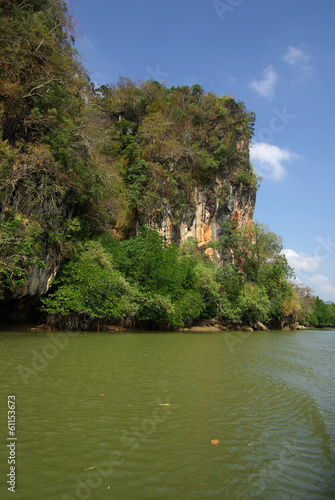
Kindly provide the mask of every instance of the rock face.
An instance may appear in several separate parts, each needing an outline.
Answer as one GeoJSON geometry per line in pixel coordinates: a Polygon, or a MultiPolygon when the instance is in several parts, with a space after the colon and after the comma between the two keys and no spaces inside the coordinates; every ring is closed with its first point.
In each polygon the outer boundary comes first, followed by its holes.
{"type": "MultiPolygon", "coordinates": [[[[168,243],[175,242],[179,245],[188,240],[196,240],[200,246],[217,241],[223,233],[223,227],[226,222],[234,222],[238,228],[253,222],[253,217],[256,197],[255,190],[241,184],[236,184],[232,182],[225,182],[218,175],[216,178],[214,192],[209,192],[201,187],[194,187],[193,196],[194,207],[193,211],[188,210],[180,215],[179,221],[175,222],[175,217],[170,207],[166,206],[163,215],[159,221],[148,220],[149,226],[158,230],[158,231],[168,243]],[[221,196],[223,183],[225,187],[225,198],[221,196]]],[[[209,248],[205,251],[214,259],[220,261],[219,255],[215,252],[213,248],[209,248]]]]}
{"type": "Polygon", "coordinates": [[[46,293],[49,289],[58,271],[61,262],[60,256],[50,249],[44,260],[45,264],[43,267],[39,267],[36,265],[32,268],[29,280],[22,286],[14,296],[14,298],[21,298],[25,296],[42,295],[46,293]]]}
{"type": "MultiPolygon", "coordinates": [[[[225,182],[217,175],[214,192],[201,187],[195,187],[193,193],[193,210],[189,208],[185,212],[181,213],[178,221],[170,206],[166,206],[159,220],[148,219],[149,227],[155,228],[169,244],[173,242],[179,245],[188,240],[196,240],[199,247],[218,240],[223,233],[225,222],[235,222],[238,228],[253,222],[253,218],[256,195],[255,191],[242,184],[238,184],[231,182],[225,182]],[[222,185],[225,185],[224,196],[222,197],[222,185]]],[[[61,261],[60,255],[55,251],[48,249],[43,259],[45,263],[44,267],[33,266],[29,280],[16,292],[13,298],[19,299],[26,296],[44,295],[49,289],[58,271],[61,261]]],[[[220,263],[220,255],[212,248],[207,248],[206,252],[215,262],[220,263]]]]}
{"type": "MultiPolygon", "coordinates": [[[[206,184],[197,183],[193,189],[188,205],[182,210],[177,211],[172,208],[173,202],[164,205],[159,218],[152,216],[144,216],[142,221],[158,231],[168,243],[175,242],[178,246],[185,241],[192,239],[197,241],[199,246],[203,246],[209,243],[217,241],[223,233],[225,223],[230,222],[234,223],[237,228],[253,223],[253,218],[256,198],[257,180],[250,164],[249,145],[249,136],[240,128],[238,139],[236,139],[236,156],[227,167],[217,172],[210,182],[206,184]]],[[[207,248],[206,252],[214,260],[220,264],[220,255],[212,248],[207,248]]]]}
{"type": "MultiPolygon", "coordinates": [[[[180,245],[187,240],[195,240],[200,247],[219,240],[224,232],[224,225],[228,222],[234,223],[235,227],[242,227],[252,223],[256,197],[256,179],[249,162],[249,135],[241,129],[235,144],[236,149],[234,157],[218,171],[214,171],[214,166],[207,166],[205,181],[198,181],[196,176],[190,178],[190,184],[182,184],[177,188],[185,194],[185,205],[178,205],[173,197],[167,198],[164,193],[164,186],[169,180],[169,174],[165,174],[159,180],[154,203],[150,210],[139,211],[137,219],[134,223],[132,230],[136,235],[137,228],[144,224],[157,230],[167,243],[174,243],[180,245]]],[[[44,295],[49,289],[58,271],[62,258],[61,246],[50,246],[47,242],[50,231],[58,234],[63,220],[72,219],[74,210],[66,201],[66,197],[60,188],[54,191],[55,179],[51,174],[42,179],[43,166],[31,173],[27,167],[21,165],[21,169],[7,189],[4,204],[29,217],[33,215],[39,223],[45,236],[41,258],[44,262],[44,267],[34,266],[26,283],[14,294],[13,299],[44,295]],[[30,183],[25,183],[27,176],[30,183]]],[[[206,253],[215,261],[220,264],[221,260],[219,253],[213,248],[206,248],[206,253]]],[[[170,173],[177,166],[172,162],[170,166],[170,173]]]]}
{"type": "Polygon", "coordinates": [[[15,290],[11,298],[16,299],[44,295],[49,289],[58,271],[62,259],[60,247],[58,243],[51,246],[48,242],[48,237],[53,233],[57,233],[60,229],[61,221],[67,218],[67,209],[61,189],[57,185],[54,175],[47,176],[40,166],[29,170],[29,156],[24,157],[28,165],[19,165],[13,172],[13,178],[6,188],[2,205],[2,210],[10,209],[26,217],[26,221],[34,220],[41,232],[41,247],[38,257],[45,264],[41,267],[34,265],[29,269],[29,276],[24,284],[15,290]]]}

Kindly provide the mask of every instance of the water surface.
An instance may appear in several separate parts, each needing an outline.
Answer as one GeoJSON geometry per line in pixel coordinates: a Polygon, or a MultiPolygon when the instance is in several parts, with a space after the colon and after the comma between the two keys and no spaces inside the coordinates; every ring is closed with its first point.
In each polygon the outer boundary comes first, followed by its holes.
{"type": "Polygon", "coordinates": [[[91,333],[0,332],[0,362],[2,379],[0,405],[0,499],[13,498],[6,485],[8,466],[7,396],[16,395],[16,500],[92,499],[96,500],[195,499],[217,498],[230,500],[261,499],[335,499],[334,463],[335,441],[335,362],[335,330],[290,332],[142,333],[91,333]]]}

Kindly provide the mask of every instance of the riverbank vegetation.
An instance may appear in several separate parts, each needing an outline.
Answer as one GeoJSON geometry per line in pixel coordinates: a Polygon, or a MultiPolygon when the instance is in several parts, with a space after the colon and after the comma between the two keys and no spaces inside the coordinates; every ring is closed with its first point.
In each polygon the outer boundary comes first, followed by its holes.
{"type": "MultiPolygon", "coordinates": [[[[200,248],[194,239],[178,247],[173,243],[168,244],[154,231],[145,226],[148,220],[157,221],[168,206],[173,225],[181,215],[194,212],[193,190],[200,185],[215,204],[214,184],[218,172],[231,184],[256,193],[259,181],[249,162],[247,143],[253,134],[255,116],[240,102],[228,95],[220,97],[213,92],[206,93],[199,85],[166,88],[165,84],[149,81],[136,83],[122,76],[117,83],[94,88],[74,48],[74,26],[63,1],[51,0],[14,1],[4,0],[0,8],[0,186],[1,200],[0,251],[0,299],[5,308],[8,301],[22,297],[33,274],[38,281],[50,262],[50,272],[44,279],[48,294],[43,294],[39,304],[41,315],[49,324],[58,328],[81,329],[95,328],[105,324],[119,324],[140,328],[175,329],[214,317],[220,323],[256,325],[260,321],[274,328],[296,323],[323,325],[335,324],[334,307],[313,296],[310,289],[291,285],[292,272],[282,252],[282,240],[262,224],[239,226],[229,223],[225,225],[222,237],[214,243],[200,248]],[[221,256],[219,265],[208,257],[209,251],[221,256]]],[[[220,204],[229,203],[229,188],[222,183],[220,204]]]]}
{"type": "Polygon", "coordinates": [[[138,236],[122,241],[117,241],[105,236],[85,243],[75,258],[64,264],[51,293],[42,300],[48,323],[55,328],[78,329],[99,328],[105,324],[120,324],[128,327],[147,329],[173,329],[190,326],[200,320],[215,318],[217,323],[224,325],[242,324],[257,328],[259,322],[265,323],[271,328],[279,329],[286,325],[293,325],[297,323],[324,326],[333,325],[335,307],[313,297],[310,289],[292,285],[289,281],[292,272],[282,252],[281,239],[263,225],[255,224],[247,229],[226,229],[225,236],[216,246],[227,258],[223,266],[217,266],[195,241],[186,242],[179,248],[164,241],[155,230],[143,228],[138,236]]]}

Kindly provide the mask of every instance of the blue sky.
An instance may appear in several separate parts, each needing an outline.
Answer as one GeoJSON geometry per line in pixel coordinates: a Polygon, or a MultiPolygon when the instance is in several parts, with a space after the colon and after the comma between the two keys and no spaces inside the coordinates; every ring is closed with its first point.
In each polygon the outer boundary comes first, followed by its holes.
{"type": "Polygon", "coordinates": [[[255,220],[267,224],[272,231],[283,237],[285,251],[289,262],[295,269],[298,280],[309,286],[323,299],[335,301],[335,187],[335,144],[334,53],[335,2],[330,0],[96,0],[68,0],[68,9],[78,23],[77,47],[93,82],[100,84],[115,83],[121,75],[136,80],[152,79],[166,82],[167,86],[200,84],[206,91],[213,91],[220,95],[229,94],[244,102],[248,110],[256,112],[256,126],[251,153],[251,160],[257,173],[263,177],[256,201],[255,220]]]}

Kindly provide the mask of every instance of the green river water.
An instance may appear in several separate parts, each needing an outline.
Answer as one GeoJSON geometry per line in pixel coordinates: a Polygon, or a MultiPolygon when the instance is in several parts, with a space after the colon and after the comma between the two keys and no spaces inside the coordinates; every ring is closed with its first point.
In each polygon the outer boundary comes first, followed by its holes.
{"type": "Polygon", "coordinates": [[[203,499],[212,498],[232,500],[263,499],[335,499],[335,330],[304,331],[295,332],[133,333],[61,333],[0,331],[1,398],[0,402],[0,498],[22,500],[82,500],[203,499]],[[11,459],[15,460],[14,493],[8,490],[11,459]],[[15,415],[15,432],[9,436],[8,411],[13,424],[15,415]],[[8,396],[15,406],[8,408],[8,396]]]}

